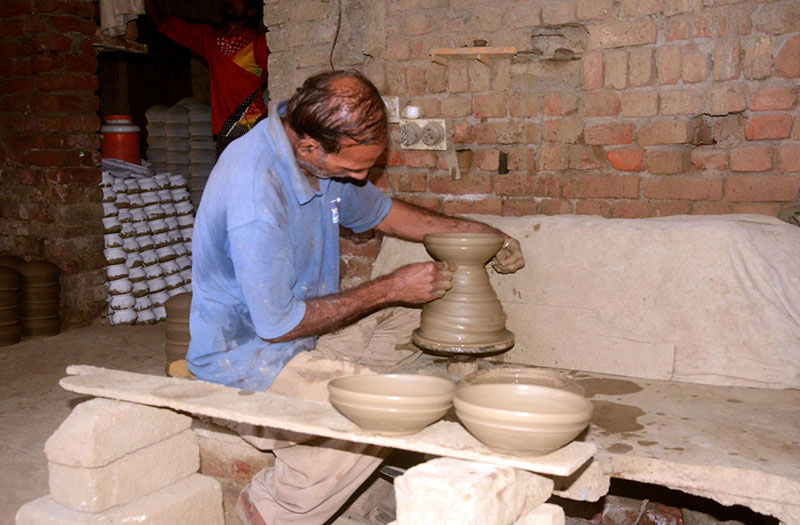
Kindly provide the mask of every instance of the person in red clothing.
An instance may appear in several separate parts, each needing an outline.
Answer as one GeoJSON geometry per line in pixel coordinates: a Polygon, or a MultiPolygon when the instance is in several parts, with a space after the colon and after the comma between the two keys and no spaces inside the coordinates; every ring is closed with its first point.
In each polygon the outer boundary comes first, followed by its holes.
{"type": "Polygon", "coordinates": [[[193,24],[179,18],[165,15],[154,0],[146,0],[145,6],[147,14],[160,31],[173,40],[205,58],[210,68],[212,131],[217,142],[217,157],[229,142],[247,132],[259,120],[268,114],[263,94],[268,75],[267,68],[268,49],[265,34],[257,29],[262,21],[262,0],[225,0],[221,10],[222,25],[215,27],[208,24],[193,24]]]}

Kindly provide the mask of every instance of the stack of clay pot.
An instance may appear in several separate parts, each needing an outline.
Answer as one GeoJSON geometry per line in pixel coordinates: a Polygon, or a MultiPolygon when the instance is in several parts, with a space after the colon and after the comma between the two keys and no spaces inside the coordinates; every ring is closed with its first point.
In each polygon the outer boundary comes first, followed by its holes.
{"type": "Polygon", "coordinates": [[[189,128],[190,132],[189,142],[190,146],[189,157],[190,162],[189,171],[189,186],[192,202],[197,208],[209,175],[215,163],[216,157],[216,144],[213,140],[211,129],[211,115],[209,105],[197,104],[191,107],[189,114],[190,124],[189,128]]]}
{"type": "Polygon", "coordinates": [[[152,165],[153,170],[157,172],[162,172],[166,171],[167,163],[167,145],[166,132],[165,113],[168,107],[163,105],[157,105],[150,108],[145,112],[147,137],[147,145],[146,158],[152,165]]]}
{"type": "Polygon", "coordinates": [[[45,261],[30,261],[20,265],[19,272],[22,277],[22,290],[20,308],[20,318],[23,334],[28,337],[42,337],[55,335],[60,332],[60,295],[59,270],[56,265],[45,261]]]}
{"type": "Polygon", "coordinates": [[[135,177],[119,178],[103,172],[102,187],[104,198],[104,231],[106,268],[109,296],[109,320],[111,324],[148,324],[166,319],[165,301],[171,296],[191,291],[191,239],[194,217],[185,178],[181,175],[158,174],[152,177],[135,177]]]}
{"type": "Polygon", "coordinates": [[[21,286],[21,277],[16,268],[25,261],[12,256],[1,256],[0,261],[0,346],[14,345],[21,340],[22,328],[19,322],[19,301],[21,286]]]}
{"type": "Polygon", "coordinates": [[[185,358],[190,340],[189,320],[192,293],[182,293],[173,296],[166,301],[165,306],[167,314],[165,325],[165,333],[166,337],[165,350],[167,361],[166,375],[185,377],[188,372],[186,365],[185,358]]]}
{"type": "Polygon", "coordinates": [[[176,173],[184,175],[188,174],[189,164],[189,108],[185,105],[178,103],[165,111],[166,143],[167,147],[166,151],[167,171],[174,174],[176,173]]]}

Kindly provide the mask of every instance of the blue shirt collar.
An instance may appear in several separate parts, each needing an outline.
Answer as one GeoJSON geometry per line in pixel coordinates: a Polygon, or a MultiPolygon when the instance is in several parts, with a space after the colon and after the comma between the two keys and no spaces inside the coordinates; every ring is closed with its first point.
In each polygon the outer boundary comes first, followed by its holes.
{"type": "Polygon", "coordinates": [[[299,205],[308,203],[317,196],[321,196],[328,181],[324,179],[318,179],[320,190],[316,190],[312,187],[304,173],[297,163],[293,148],[283,126],[281,119],[286,113],[287,100],[277,102],[274,112],[270,115],[267,130],[272,139],[279,157],[283,162],[286,169],[282,171],[282,178],[290,184],[299,205]]]}

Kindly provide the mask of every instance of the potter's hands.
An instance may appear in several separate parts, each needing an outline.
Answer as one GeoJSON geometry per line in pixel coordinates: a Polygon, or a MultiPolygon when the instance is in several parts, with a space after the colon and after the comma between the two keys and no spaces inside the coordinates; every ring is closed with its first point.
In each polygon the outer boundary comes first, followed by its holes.
{"type": "Polygon", "coordinates": [[[452,285],[452,275],[455,268],[454,264],[446,262],[426,262],[424,263],[415,263],[400,267],[389,275],[392,280],[392,289],[394,300],[415,304],[428,302],[440,298],[452,285]]]}
{"type": "Polygon", "coordinates": [[[524,267],[525,263],[520,244],[515,238],[507,237],[504,243],[491,262],[492,268],[497,272],[503,274],[512,273],[524,267]]]}

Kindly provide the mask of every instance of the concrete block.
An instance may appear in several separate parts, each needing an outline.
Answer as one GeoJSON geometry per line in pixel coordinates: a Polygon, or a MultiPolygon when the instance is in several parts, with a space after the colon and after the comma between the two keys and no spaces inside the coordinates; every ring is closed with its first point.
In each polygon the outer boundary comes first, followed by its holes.
{"type": "Polygon", "coordinates": [[[554,494],[560,497],[580,501],[597,501],[608,493],[610,486],[610,475],[604,472],[598,461],[592,460],[585,468],[578,471],[571,476],[567,477],[559,477],[555,479],[554,494]]]}
{"type": "Polygon", "coordinates": [[[564,510],[559,506],[552,504],[542,504],[531,511],[518,520],[514,525],[565,525],[566,521],[564,510]]]}
{"type": "Polygon", "coordinates": [[[191,427],[192,419],[169,410],[107,399],[97,398],[78,405],[45,443],[45,454],[50,462],[79,467],[101,467],[136,450],[164,440],[191,427]]]}
{"type": "Polygon", "coordinates": [[[222,496],[219,483],[211,477],[194,474],[150,494],[125,505],[115,507],[99,513],[85,513],[59,505],[50,495],[26,503],[17,511],[15,525],[87,525],[121,523],[135,523],[139,525],[223,525],[222,496]]]}
{"type": "Polygon", "coordinates": [[[523,470],[448,458],[439,458],[411,468],[403,475],[395,479],[396,513],[397,525],[417,525],[423,523],[463,525],[509,525],[549,498],[553,488],[553,480],[523,470]]]}
{"type": "Polygon", "coordinates": [[[49,486],[52,498],[61,505],[84,512],[101,512],[115,505],[124,505],[199,471],[199,452],[193,431],[189,429],[163,441],[133,452],[105,466],[94,468],[77,467],[49,462],[49,486]]]}

